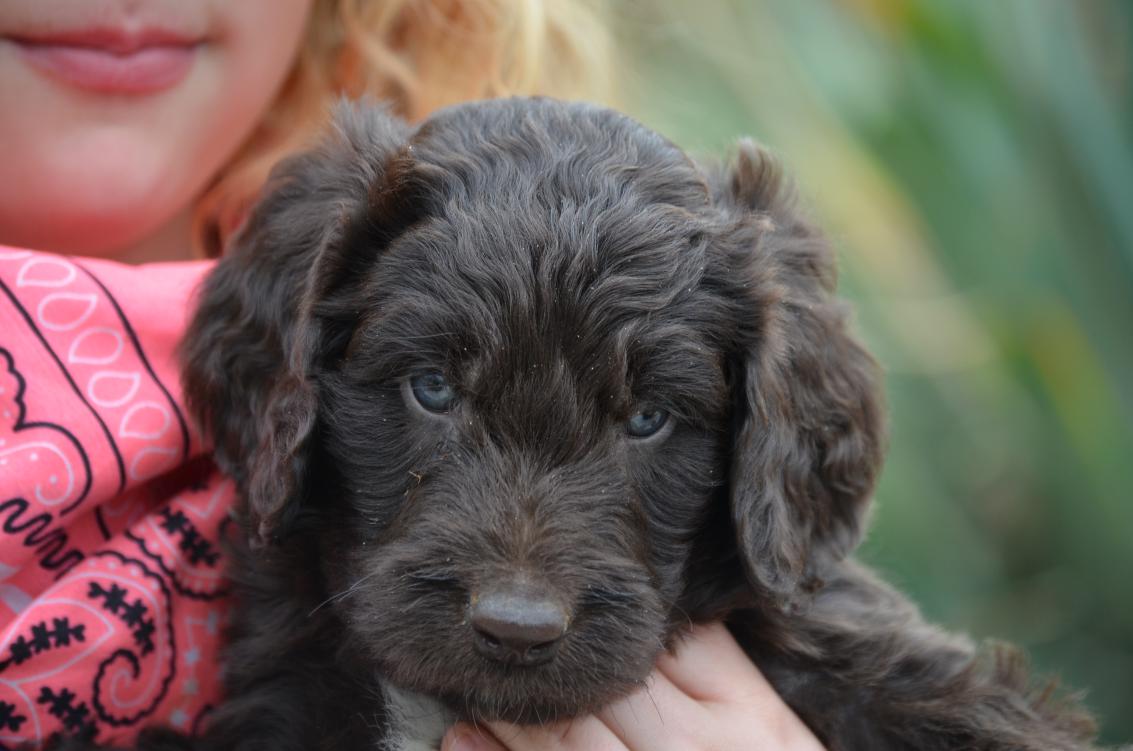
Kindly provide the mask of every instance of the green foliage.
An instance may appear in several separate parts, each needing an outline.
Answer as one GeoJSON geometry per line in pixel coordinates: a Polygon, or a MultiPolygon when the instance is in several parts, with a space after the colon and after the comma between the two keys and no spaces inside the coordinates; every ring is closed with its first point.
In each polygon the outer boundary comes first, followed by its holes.
{"type": "Polygon", "coordinates": [[[916,597],[931,618],[977,637],[1004,637],[1027,647],[1039,668],[1087,691],[1109,742],[1133,739],[1133,306],[1133,7],[1120,0],[776,0],[748,3],[664,1],[618,6],[621,35],[628,40],[625,106],[694,152],[720,152],[742,134],[754,135],[780,154],[841,252],[843,292],[857,304],[859,329],[887,368],[892,423],[891,448],[865,556],[916,597]]]}

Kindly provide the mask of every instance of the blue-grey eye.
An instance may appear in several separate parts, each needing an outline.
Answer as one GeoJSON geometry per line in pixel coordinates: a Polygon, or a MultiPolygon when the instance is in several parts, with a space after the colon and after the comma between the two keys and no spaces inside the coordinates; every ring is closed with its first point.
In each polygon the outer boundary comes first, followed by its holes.
{"type": "Polygon", "coordinates": [[[434,412],[442,413],[451,409],[456,399],[456,391],[441,372],[431,371],[412,377],[410,381],[410,387],[415,398],[425,409],[434,412]]]}
{"type": "Polygon", "coordinates": [[[666,423],[668,419],[668,413],[662,410],[654,408],[647,408],[636,413],[630,417],[626,424],[626,428],[629,435],[636,438],[645,438],[656,434],[666,423]]]}

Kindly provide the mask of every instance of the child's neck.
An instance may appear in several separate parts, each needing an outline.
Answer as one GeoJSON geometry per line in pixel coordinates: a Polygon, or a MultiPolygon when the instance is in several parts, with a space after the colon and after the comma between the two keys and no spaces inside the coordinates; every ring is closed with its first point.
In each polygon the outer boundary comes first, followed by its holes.
{"type": "Polygon", "coordinates": [[[101,255],[123,263],[136,264],[155,262],[192,260],[196,255],[193,250],[192,233],[193,210],[190,206],[172,219],[139,241],[116,252],[101,255]]]}

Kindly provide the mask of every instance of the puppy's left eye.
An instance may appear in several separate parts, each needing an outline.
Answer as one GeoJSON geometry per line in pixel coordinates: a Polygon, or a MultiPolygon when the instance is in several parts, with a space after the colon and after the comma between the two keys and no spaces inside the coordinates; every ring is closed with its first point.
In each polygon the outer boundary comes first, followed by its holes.
{"type": "Polygon", "coordinates": [[[668,420],[669,414],[662,410],[654,408],[646,408],[636,413],[630,417],[626,424],[627,433],[633,438],[644,438],[654,435],[664,427],[668,420]]]}
{"type": "Polygon", "coordinates": [[[424,408],[432,412],[442,413],[448,411],[456,401],[456,391],[441,372],[431,371],[412,377],[409,384],[414,397],[424,408]]]}

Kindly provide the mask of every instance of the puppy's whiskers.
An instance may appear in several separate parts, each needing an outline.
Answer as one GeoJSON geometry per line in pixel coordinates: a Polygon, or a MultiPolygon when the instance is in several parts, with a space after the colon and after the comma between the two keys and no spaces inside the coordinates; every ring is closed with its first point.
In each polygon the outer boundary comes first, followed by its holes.
{"type": "Polygon", "coordinates": [[[660,722],[664,726],[664,719],[652,691],[648,679],[643,682],[643,687],[646,695],[649,699],[654,708],[660,722]]]}
{"type": "Polygon", "coordinates": [[[379,573],[379,571],[373,571],[357,580],[344,590],[332,595],[318,605],[307,614],[308,619],[314,615],[325,606],[340,601],[353,594],[367,581],[379,573]]]}

